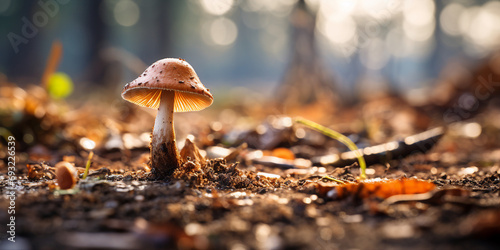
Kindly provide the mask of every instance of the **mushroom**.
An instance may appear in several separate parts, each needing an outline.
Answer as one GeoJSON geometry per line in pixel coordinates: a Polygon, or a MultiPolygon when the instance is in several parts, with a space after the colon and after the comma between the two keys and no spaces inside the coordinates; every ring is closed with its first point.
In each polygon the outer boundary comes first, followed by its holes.
{"type": "Polygon", "coordinates": [[[64,161],[61,161],[55,165],[55,172],[57,180],[57,182],[60,188],[64,190],[73,188],[75,185],[77,181],[76,177],[77,173],[77,171],[73,165],[68,162],[64,161]]]}
{"type": "Polygon", "coordinates": [[[123,99],[143,107],[158,109],[153,130],[152,137],[150,157],[153,174],[156,178],[168,178],[180,165],[180,159],[175,140],[175,135],[173,125],[173,112],[198,111],[210,106],[213,101],[213,97],[209,90],[203,86],[192,66],[183,59],[166,58],[158,61],[149,66],[137,79],[125,85],[121,95],[123,99]]]}

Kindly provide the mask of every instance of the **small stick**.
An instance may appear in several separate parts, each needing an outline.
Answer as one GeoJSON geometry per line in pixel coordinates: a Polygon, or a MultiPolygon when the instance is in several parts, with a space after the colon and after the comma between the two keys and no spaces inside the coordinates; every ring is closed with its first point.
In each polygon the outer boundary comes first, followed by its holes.
{"type": "Polygon", "coordinates": [[[82,179],[86,179],[86,178],[88,175],[91,164],[91,160],[92,160],[94,154],[92,150],[89,154],[88,159],[85,170],[84,174],[82,178],[82,179]]]}
{"type": "Polygon", "coordinates": [[[62,43],[57,40],[52,43],[52,45],[45,69],[43,74],[41,83],[43,88],[47,89],[48,87],[50,77],[54,74],[58,67],[60,60],[62,56],[62,43]]]}
{"type": "Polygon", "coordinates": [[[296,122],[307,126],[342,143],[347,146],[350,150],[354,152],[359,162],[360,167],[361,171],[360,176],[361,179],[366,179],[366,163],[363,155],[357,147],[349,138],[345,136],[340,133],[309,120],[302,118],[295,118],[296,122]]]}

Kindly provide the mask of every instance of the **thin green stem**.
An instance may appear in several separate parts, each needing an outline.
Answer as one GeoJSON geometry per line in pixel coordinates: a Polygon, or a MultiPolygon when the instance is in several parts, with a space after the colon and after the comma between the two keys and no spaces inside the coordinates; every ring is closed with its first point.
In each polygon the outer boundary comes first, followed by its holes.
{"type": "Polygon", "coordinates": [[[325,175],[326,176],[322,176],[322,179],[327,179],[333,181],[334,181],[341,184],[345,184],[345,182],[341,180],[325,175]]]}
{"type": "Polygon", "coordinates": [[[87,164],[86,162],[86,166],[84,174],[82,178],[82,179],[86,179],[86,178],[88,175],[91,164],[91,160],[92,160],[94,154],[92,150],[89,154],[87,164]]]}
{"type": "Polygon", "coordinates": [[[360,167],[361,171],[360,176],[361,179],[366,179],[366,163],[363,156],[361,152],[353,142],[347,137],[340,133],[309,120],[302,118],[295,118],[295,122],[302,124],[336,140],[342,143],[347,146],[350,150],[354,152],[358,160],[360,167]]]}

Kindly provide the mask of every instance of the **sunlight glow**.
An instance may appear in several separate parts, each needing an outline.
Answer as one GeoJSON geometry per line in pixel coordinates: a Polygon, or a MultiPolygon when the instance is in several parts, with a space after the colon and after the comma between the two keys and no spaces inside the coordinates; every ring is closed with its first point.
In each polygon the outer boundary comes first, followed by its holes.
{"type": "Polygon", "coordinates": [[[404,14],[403,28],[405,35],[410,39],[414,41],[425,41],[429,39],[433,35],[435,28],[435,20],[434,16],[435,8],[434,2],[430,0],[413,0],[409,1],[405,1],[403,7],[403,16],[404,14]]]}
{"type": "Polygon", "coordinates": [[[221,17],[213,21],[210,26],[210,36],[213,43],[217,45],[226,46],[231,44],[235,42],[238,34],[238,29],[235,23],[231,19],[221,17]]]}
{"type": "Polygon", "coordinates": [[[399,0],[358,0],[358,10],[357,12],[376,19],[381,21],[385,21],[390,20],[394,17],[394,15],[400,12],[400,8],[402,4],[399,0]]]}
{"type": "Polygon", "coordinates": [[[403,25],[403,29],[406,36],[412,40],[415,41],[425,41],[429,39],[433,35],[435,28],[435,24],[433,19],[431,23],[427,23],[424,25],[414,25],[413,23],[404,21],[403,25]]]}
{"type": "Polygon", "coordinates": [[[465,9],[463,5],[455,3],[451,3],[446,6],[443,10],[440,15],[440,25],[443,31],[449,35],[453,36],[457,36],[461,34],[460,28],[459,21],[461,15],[465,9]]]}
{"type": "Polygon", "coordinates": [[[356,34],[356,24],[353,19],[349,16],[320,15],[318,20],[317,29],[330,41],[335,44],[343,44],[353,40],[356,34]]]}
{"type": "Polygon", "coordinates": [[[95,148],[96,144],[93,140],[92,140],[88,138],[84,137],[82,138],[81,138],[79,142],[82,147],[87,150],[93,150],[95,148]]]}
{"type": "Polygon", "coordinates": [[[433,0],[410,0],[404,1],[403,10],[404,20],[416,26],[423,26],[433,21],[434,17],[435,6],[433,0]]]}
{"type": "Polygon", "coordinates": [[[123,0],[118,2],[117,3],[114,7],[113,12],[113,14],[114,18],[119,25],[127,27],[135,25],[138,21],[140,17],[140,10],[137,4],[134,2],[130,0],[123,0]]]}
{"type": "Polygon", "coordinates": [[[461,14],[459,22],[461,31],[467,37],[465,38],[478,46],[487,49],[492,49],[500,44],[500,26],[497,24],[500,23],[500,2],[489,2],[480,7],[475,7],[469,8],[461,14]]]}
{"type": "Polygon", "coordinates": [[[477,138],[482,132],[482,128],[480,124],[475,122],[473,122],[471,123],[465,124],[462,129],[463,131],[464,136],[471,138],[477,138]]]}
{"type": "Polygon", "coordinates": [[[219,16],[224,14],[228,12],[232,7],[235,1],[231,0],[201,0],[201,5],[206,12],[210,14],[219,16]]]}

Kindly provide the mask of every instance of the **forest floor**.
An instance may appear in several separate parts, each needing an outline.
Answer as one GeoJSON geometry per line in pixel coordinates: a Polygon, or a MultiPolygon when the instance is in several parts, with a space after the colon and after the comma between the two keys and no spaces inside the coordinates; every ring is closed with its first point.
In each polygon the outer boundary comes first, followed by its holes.
{"type": "Polygon", "coordinates": [[[1,176],[0,223],[2,227],[0,249],[496,249],[500,240],[500,124],[500,109],[492,107],[472,119],[448,125],[439,120],[439,112],[412,107],[397,97],[388,97],[328,114],[309,114],[309,118],[349,136],[360,148],[400,140],[438,126],[446,126],[445,135],[424,146],[422,152],[403,157],[389,154],[368,166],[367,176],[376,186],[360,181],[360,170],[357,162],[341,166],[321,163],[318,157],[339,154],[347,150],[343,145],[318,132],[294,123],[291,117],[271,115],[238,107],[220,110],[211,114],[176,114],[175,124],[180,149],[186,137],[191,138],[209,160],[187,163],[168,181],[151,180],[150,176],[148,140],[155,114],[123,103],[109,105],[112,109],[104,111],[96,103],[75,108],[39,97],[32,99],[37,88],[26,90],[30,95],[23,95],[17,86],[2,86],[2,99],[7,99],[6,89],[18,95],[9,95],[9,112],[2,113],[3,136],[13,135],[16,143],[16,181],[9,182],[7,145],[3,140],[0,167],[1,176]],[[90,150],[94,152],[90,174],[85,180],[80,177],[74,189],[60,190],[53,170],[56,163],[64,160],[75,165],[81,177],[84,170],[90,150]],[[378,193],[414,179],[426,190],[412,193],[407,187],[393,194],[378,193]],[[8,242],[8,225],[12,220],[15,215],[15,243],[8,242]],[[15,189],[15,214],[6,213],[11,205],[9,193],[15,189]],[[354,186],[349,188],[333,180],[339,180],[354,186]]]}

